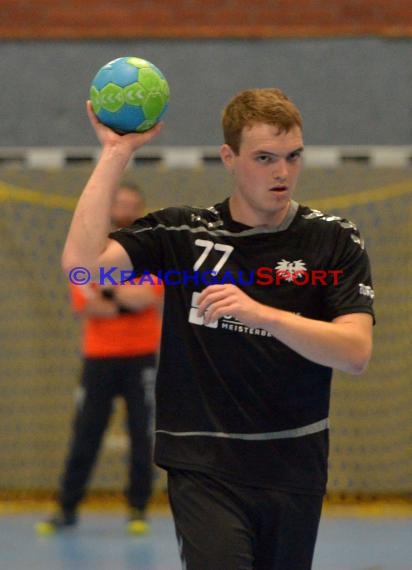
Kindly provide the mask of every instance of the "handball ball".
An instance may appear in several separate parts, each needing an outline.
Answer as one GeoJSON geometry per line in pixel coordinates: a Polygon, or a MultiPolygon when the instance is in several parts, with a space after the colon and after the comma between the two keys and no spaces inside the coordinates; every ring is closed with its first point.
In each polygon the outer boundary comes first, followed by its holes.
{"type": "Polygon", "coordinates": [[[101,122],[119,133],[142,132],[151,128],[163,117],[167,110],[169,99],[169,87],[166,79],[160,70],[150,62],[136,57],[121,57],[109,62],[98,71],[93,80],[90,89],[90,96],[93,110],[101,122]]]}

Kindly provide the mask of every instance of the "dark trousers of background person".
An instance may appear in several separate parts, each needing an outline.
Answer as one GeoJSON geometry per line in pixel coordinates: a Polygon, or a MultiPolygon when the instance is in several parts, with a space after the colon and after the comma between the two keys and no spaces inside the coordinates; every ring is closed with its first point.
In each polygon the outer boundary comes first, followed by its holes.
{"type": "Polygon", "coordinates": [[[113,408],[114,399],[121,395],[125,400],[127,412],[127,423],[130,441],[129,484],[125,492],[130,507],[145,510],[152,491],[153,465],[152,430],[154,377],[156,361],[156,355],[121,358],[88,358],[84,360],[81,380],[82,394],[79,401],[74,421],[72,439],[61,482],[59,502],[64,511],[75,511],[85,493],[113,408]]]}

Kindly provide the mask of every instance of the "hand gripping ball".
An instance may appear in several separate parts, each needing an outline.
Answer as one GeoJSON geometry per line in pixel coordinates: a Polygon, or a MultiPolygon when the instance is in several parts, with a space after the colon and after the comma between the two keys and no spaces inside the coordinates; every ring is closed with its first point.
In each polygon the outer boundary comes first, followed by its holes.
{"type": "Polygon", "coordinates": [[[167,111],[170,93],[168,83],[162,72],[154,65],[148,61],[135,57],[121,57],[109,62],[98,71],[91,84],[90,95],[93,110],[101,122],[119,133],[142,132],[148,130],[160,120],[167,111]]]}

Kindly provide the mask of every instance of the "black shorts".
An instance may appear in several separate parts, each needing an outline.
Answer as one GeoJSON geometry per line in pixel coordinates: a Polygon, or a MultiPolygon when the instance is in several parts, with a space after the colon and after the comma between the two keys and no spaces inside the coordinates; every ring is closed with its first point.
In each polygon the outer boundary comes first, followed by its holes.
{"type": "Polygon", "coordinates": [[[322,505],[323,496],[317,495],[288,493],[271,489],[265,489],[235,484],[200,472],[170,469],[168,476],[169,495],[183,569],[188,570],[311,570],[322,505]]]}

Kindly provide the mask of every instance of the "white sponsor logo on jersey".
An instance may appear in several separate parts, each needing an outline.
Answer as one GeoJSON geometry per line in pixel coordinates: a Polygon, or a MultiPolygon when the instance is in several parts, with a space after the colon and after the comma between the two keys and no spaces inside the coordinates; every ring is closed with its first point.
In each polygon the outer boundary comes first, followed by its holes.
{"type": "Polygon", "coordinates": [[[193,292],[191,300],[191,307],[189,313],[189,319],[188,317],[189,322],[193,324],[206,326],[210,328],[218,328],[218,321],[215,321],[208,324],[204,324],[204,317],[198,315],[198,300],[200,293],[198,292],[193,292]]]}
{"type": "Polygon", "coordinates": [[[374,299],[375,295],[374,291],[371,286],[366,285],[362,283],[360,283],[359,286],[359,291],[360,295],[363,295],[370,298],[370,299],[374,299]]]}

